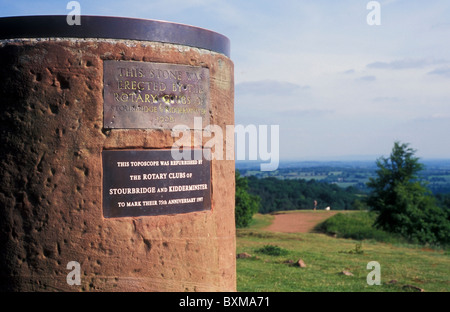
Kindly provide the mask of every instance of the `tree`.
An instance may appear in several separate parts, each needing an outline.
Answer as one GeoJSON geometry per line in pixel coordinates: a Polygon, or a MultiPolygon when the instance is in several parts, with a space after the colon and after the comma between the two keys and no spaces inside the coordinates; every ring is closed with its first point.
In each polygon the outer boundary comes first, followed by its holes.
{"type": "Polygon", "coordinates": [[[424,167],[414,155],[416,151],[407,145],[396,141],[389,158],[382,157],[375,162],[378,168],[376,178],[371,178],[367,184],[372,190],[367,200],[368,205],[379,214],[375,224],[389,232],[398,233],[414,242],[427,243],[450,243],[450,223],[447,212],[436,205],[434,197],[417,175],[424,167]]]}
{"type": "Polygon", "coordinates": [[[254,214],[258,211],[260,202],[260,198],[258,196],[248,193],[248,180],[244,177],[240,176],[240,174],[237,169],[235,174],[236,184],[235,207],[235,214],[236,228],[245,227],[249,225],[251,221],[254,214]]]}

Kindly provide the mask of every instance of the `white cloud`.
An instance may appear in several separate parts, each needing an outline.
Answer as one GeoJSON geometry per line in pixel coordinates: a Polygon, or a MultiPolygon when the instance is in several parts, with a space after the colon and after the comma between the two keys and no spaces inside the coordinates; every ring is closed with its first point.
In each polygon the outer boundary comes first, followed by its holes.
{"type": "Polygon", "coordinates": [[[364,81],[371,82],[376,80],[376,77],[373,75],[365,75],[367,76],[363,76],[356,79],[358,81],[364,81]]]}
{"type": "Polygon", "coordinates": [[[449,61],[445,60],[423,59],[400,59],[402,60],[397,60],[389,62],[381,62],[379,61],[368,64],[366,68],[385,69],[391,69],[395,70],[408,69],[421,68],[434,65],[449,63],[449,61]]]}
{"type": "Polygon", "coordinates": [[[237,94],[242,95],[248,94],[261,95],[266,95],[270,94],[281,95],[279,94],[287,95],[291,95],[297,92],[310,89],[310,86],[306,85],[303,86],[298,84],[288,82],[272,80],[263,80],[261,81],[257,81],[243,82],[236,84],[235,89],[237,94]]]}
{"type": "Polygon", "coordinates": [[[427,74],[434,75],[438,75],[450,78],[450,67],[439,67],[441,68],[437,68],[432,71],[431,71],[427,74]]]}

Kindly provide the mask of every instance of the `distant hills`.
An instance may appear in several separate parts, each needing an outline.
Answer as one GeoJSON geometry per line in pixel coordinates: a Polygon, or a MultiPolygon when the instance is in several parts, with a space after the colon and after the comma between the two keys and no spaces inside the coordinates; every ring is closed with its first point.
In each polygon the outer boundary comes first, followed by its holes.
{"type": "MultiPolygon", "coordinates": [[[[357,167],[364,168],[376,168],[376,161],[379,157],[372,156],[362,157],[361,156],[357,159],[355,155],[355,159],[329,160],[301,160],[297,161],[293,160],[288,160],[280,161],[278,169],[289,168],[305,168],[326,166],[333,167],[346,167],[353,168],[357,167]]],[[[428,168],[450,169],[450,159],[421,159],[420,162],[424,164],[428,168]]],[[[263,161],[240,161],[236,160],[236,169],[248,169],[259,170],[261,163],[266,163],[263,161]]]]}
{"type": "MultiPolygon", "coordinates": [[[[312,180],[329,184],[333,184],[345,189],[350,186],[356,188],[359,192],[366,193],[369,191],[366,184],[371,177],[375,177],[377,168],[375,161],[359,160],[344,160],[340,161],[284,161],[280,162],[278,169],[273,171],[260,171],[260,162],[240,161],[236,161],[236,169],[240,171],[241,175],[246,177],[267,178],[274,178],[282,180],[289,180],[300,179],[308,181],[312,180]]],[[[435,194],[445,194],[450,193],[450,159],[424,159],[420,161],[425,165],[425,169],[420,173],[420,177],[427,183],[429,189],[435,194]]]]}

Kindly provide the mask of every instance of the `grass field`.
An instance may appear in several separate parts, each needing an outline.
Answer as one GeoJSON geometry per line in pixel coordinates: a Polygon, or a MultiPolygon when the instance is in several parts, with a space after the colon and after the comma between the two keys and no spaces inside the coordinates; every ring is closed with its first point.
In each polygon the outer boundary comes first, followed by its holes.
{"type": "Polygon", "coordinates": [[[337,238],[317,233],[276,233],[263,230],[273,221],[273,216],[257,214],[254,218],[254,222],[249,228],[237,230],[237,253],[249,253],[251,258],[237,258],[237,290],[241,292],[319,292],[392,292],[415,291],[422,289],[427,292],[445,292],[450,291],[450,255],[448,250],[439,250],[403,244],[391,244],[372,241],[360,241],[349,239],[337,238]],[[366,269],[369,261],[377,261],[381,268],[381,285],[368,286],[367,281],[367,276],[373,269],[366,269]],[[285,251],[283,255],[275,256],[259,250],[267,245],[274,246],[280,250],[285,251]],[[287,260],[296,261],[301,258],[306,264],[305,269],[292,265],[287,260]],[[349,276],[342,274],[343,270],[354,274],[349,276]]]}

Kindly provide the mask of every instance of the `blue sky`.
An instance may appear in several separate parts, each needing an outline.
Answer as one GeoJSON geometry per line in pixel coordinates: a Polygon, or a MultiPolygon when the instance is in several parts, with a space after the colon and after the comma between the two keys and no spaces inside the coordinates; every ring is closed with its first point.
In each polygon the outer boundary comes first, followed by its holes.
{"type": "MultiPolygon", "coordinates": [[[[254,1],[218,0],[135,0],[131,1],[97,0],[93,1],[79,1],[82,15],[101,15],[156,19],[192,25],[219,32],[231,39],[231,58],[235,65],[235,102],[236,124],[280,125],[280,158],[306,160],[341,159],[352,155],[376,157],[389,154],[395,140],[410,143],[422,158],[450,158],[450,0],[381,0],[381,25],[370,26],[365,19],[370,12],[366,0],[307,0],[254,1]]],[[[67,14],[66,1],[0,1],[0,16],[67,14]]]]}

